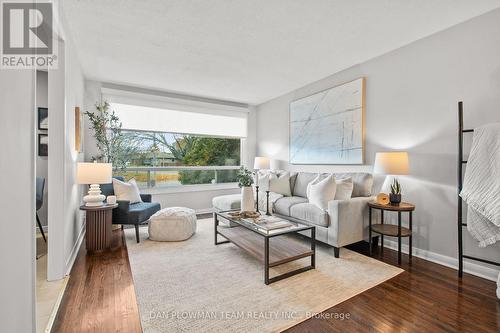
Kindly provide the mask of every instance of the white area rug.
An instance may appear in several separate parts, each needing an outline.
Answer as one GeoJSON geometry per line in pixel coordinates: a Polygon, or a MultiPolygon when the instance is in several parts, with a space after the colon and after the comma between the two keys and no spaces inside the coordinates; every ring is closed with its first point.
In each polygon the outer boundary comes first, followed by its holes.
{"type": "MultiPolygon", "coordinates": [[[[141,227],[141,243],[136,243],[134,229],[126,229],[125,233],[132,272],[144,332],[273,332],[285,329],[383,282],[399,274],[403,270],[343,248],[338,259],[334,258],[332,248],[321,244],[317,245],[316,269],[265,286],[263,279],[263,264],[232,244],[214,245],[213,223],[211,219],[198,220],[197,234],[185,242],[155,242],[147,239],[147,227],[141,227]]],[[[288,263],[288,269],[307,262],[288,263]]]]}

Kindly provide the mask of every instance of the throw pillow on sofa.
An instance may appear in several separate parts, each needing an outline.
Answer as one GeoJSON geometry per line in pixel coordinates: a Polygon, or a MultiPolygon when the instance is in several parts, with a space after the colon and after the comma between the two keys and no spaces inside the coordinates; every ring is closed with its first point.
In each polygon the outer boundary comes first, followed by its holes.
{"type": "MultiPolygon", "coordinates": [[[[260,170],[258,171],[258,182],[256,181],[257,179],[253,179],[255,180],[255,185],[259,186],[259,194],[258,192],[259,198],[259,207],[262,207],[260,203],[260,202],[266,195],[266,191],[270,189],[270,174],[268,173],[264,173],[260,170]]],[[[253,186],[254,199],[256,199],[257,195],[257,190],[256,186],[253,186]]]]}
{"type": "Polygon", "coordinates": [[[255,185],[259,186],[259,191],[264,191],[269,190],[270,180],[270,175],[269,173],[265,173],[260,170],[258,172],[257,170],[258,176],[258,182],[256,178],[255,181],[255,185]]]}
{"type": "Polygon", "coordinates": [[[287,171],[285,173],[278,175],[275,173],[271,173],[269,179],[269,191],[272,192],[284,195],[285,196],[291,196],[290,179],[290,175],[287,171]]]}
{"type": "Polygon", "coordinates": [[[334,176],[330,175],[323,179],[321,179],[319,174],[313,181],[308,184],[307,192],[309,203],[313,204],[319,208],[325,210],[328,208],[328,202],[335,199],[336,187],[336,182],[334,176]]]}
{"type": "Polygon", "coordinates": [[[127,182],[123,182],[117,179],[113,178],[112,182],[113,184],[113,189],[116,196],[117,200],[130,201],[131,205],[133,203],[143,202],[140,196],[140,192],[135,179],[132,179],[127,182]]]}
{"type": "Polygon", "coordinates": [[[340,179],[336,179],[336,185],[335,200],[347,200],[351,198],[353,191],[354,186],[353,182],[352,177],[347,177],[349,178],[340,179]]]}

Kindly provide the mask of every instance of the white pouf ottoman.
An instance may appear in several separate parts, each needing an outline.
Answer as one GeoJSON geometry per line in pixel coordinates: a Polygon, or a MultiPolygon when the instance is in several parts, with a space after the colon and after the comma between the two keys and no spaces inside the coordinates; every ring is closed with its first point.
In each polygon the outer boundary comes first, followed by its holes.
{"type": "Polygon", "coordinates": [[[196,231],[197,220],[195,211],[189,208],[181,207],[170,207],[162,209],[151,216],[148,228],[149,234],[149,238],[154,241],[182,241],[191,237],[196,231]]]}

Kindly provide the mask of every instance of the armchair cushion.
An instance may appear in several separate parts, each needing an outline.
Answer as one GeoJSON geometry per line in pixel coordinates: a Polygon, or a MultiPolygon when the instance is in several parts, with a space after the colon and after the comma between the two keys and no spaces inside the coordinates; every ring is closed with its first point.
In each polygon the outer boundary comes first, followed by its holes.
{"type": "MultiPolygon", "coordinates": [[[[102,194],[106,196],[115,195],[112,182],[108,184],[102,184],[100,185],[101,191],[102,194]]],[[[119,176],[116,176],[112,178],[122,181],[122,182],[125,181],[123,177],[119,176]]]]}
{"type": "Polygon", "coordinates": [[[139,203],[130,204],[128,214],[128,224],[139,224],[146,221],[155,213],[161,208],[159,203],[141,202],[139,203]]]}
{"type": "Polygon", "coordinates": [[[140,194],[140,196],[143,202],[152,202],[152,195],[150,194],[140,194]]]}
{"type": "Polygon", "coordinates": [[[142,202],[142,200],[140,196],[140,192],[134,177],[127,182],[121,181],[117,179],[113,179],[112,181],[114,192],[118,200],[127,200],[131,202],[131,203],[135,203],[142,202]]]}

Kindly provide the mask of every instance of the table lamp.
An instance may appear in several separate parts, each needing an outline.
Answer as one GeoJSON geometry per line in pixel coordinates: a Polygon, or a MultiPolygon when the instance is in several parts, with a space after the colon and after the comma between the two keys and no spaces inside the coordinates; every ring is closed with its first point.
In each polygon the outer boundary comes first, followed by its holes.
{"type": "Polygon", "coordinates": [[[265,169],[269,169],[270,167],[270,162],[269,158],[265,157],[255,157],[254,162],[254,168],[256,176],[256,210],[258,213],[259,209],[259,197],[258,199],[259,191],[258,174],[259,170],[265,169]]]}
{"type": "Polygon", "coordinates": [[[85,206],[92,206],[90,207],[102,206],[105,199],[105,196],[101,194],[101,192],[99,184],[108,184],[112,182],[112,163],[78,163],[77,168],[77,178],[78,184],[83,184],[90,185],[88,193],[83,199],[85,206]]]}
{"type": "MultiPolygon", "coordinates": [[[[409,173],[409,169],[408,152],[378,152],[375,157],[374,172],[378,174],[393,175],[406,175],[409,173]]],[[[389,196],[390,203],[394,205],[398,205],[401,201],[401,187],[399,181],[395,177],[391,186],[391,192],[389,196]]]]}

